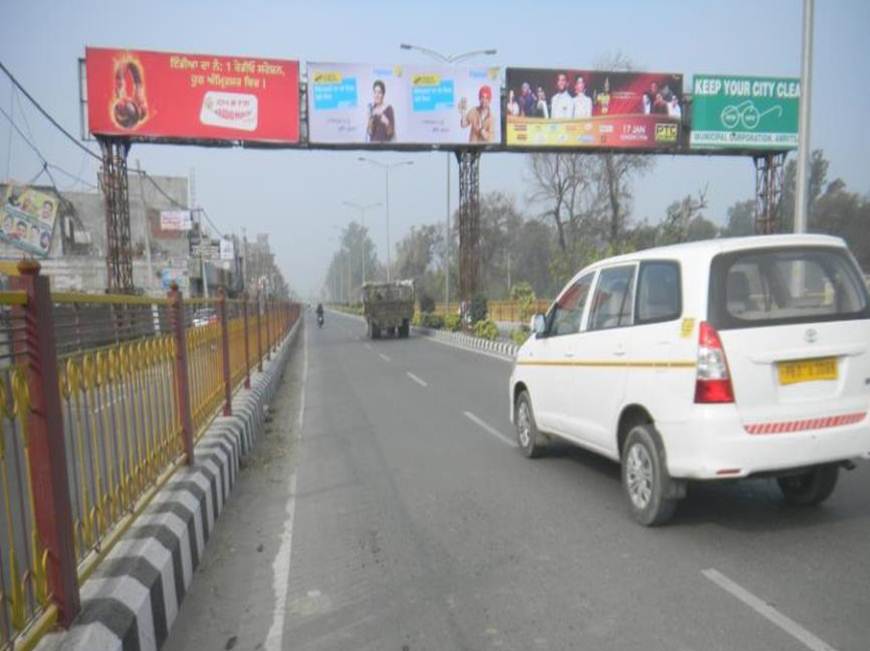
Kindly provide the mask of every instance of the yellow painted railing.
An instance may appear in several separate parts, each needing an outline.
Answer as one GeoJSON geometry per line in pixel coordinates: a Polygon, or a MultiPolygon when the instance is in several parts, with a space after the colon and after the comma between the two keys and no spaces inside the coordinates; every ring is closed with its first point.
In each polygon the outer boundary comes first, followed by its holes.
{"type": "Polygon", "coordinates": [[[25,291],[0,291],[0,554],[0,651],[33,648],[45,632],[75,614],[54,590],[58,572],[71,572],[73,590],[93,571],[154,494],[186,458],[181,395],[189,410],[192,436],[199,439],[225,402],[227,386],[234,391],[288,332],[300,313],[296,304],[195,299],[179,302],[160,298],[47,292],[51,325],[26,316],[31,294],[25,291]],[[45,469],[58,462],[32,457],[28,425],[33,417],[32,386],[37,386],[42,396],[50,385],[59,397],[56,422],[49,423],[49,436],[66,471],[69,535],[73,551],[70,568],[51,569],[58,562],[44,531],[45,512],[32,468],[45,469]],[[57,373],[51,385],[30,361],[34,336],[52,338],[53,360],[57,373]],[[179,341],[183,341],[187,364],[181,364],[179,341]],[[226,331],[219,315],[226,305],[226,331]],[[228,364],[224,364],[224,341],[228,349],[228,364]]]}

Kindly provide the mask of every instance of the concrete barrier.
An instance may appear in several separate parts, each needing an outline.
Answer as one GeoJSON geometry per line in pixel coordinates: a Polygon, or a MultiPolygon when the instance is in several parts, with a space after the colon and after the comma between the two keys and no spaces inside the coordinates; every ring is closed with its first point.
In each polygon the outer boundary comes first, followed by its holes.
{"type": "Polygon", "coordinates": [[[46,635],[37,647],[38,651],[68,650],[93,651],[156,651],[165,642],[218,517],[235,484],[241,459],[251,451],[265,424],[265,411],[279,384],[294,340],[302,323],[301,317],[271,359],[263,363],[263,371],[252,374],[250,390],[240,389],[233,398],[233,415],[215,419],[195,446],[195,465],[180,467],[152,500],[81,588],[82,610],[69,631],[46,635]]]}

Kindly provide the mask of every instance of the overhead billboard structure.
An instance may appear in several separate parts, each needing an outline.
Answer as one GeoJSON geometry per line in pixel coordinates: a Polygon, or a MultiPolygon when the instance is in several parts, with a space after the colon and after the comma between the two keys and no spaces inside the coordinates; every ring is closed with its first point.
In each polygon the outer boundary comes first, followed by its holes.
{"type": "Polygon", "coordinates": [[[86,48],[86,58],[89,130],[96,135],[128,137],[132,139],[220,140],[292,144],[299,142],[299,66],[297,61],[256,58],[185,54],[131,50],[86,48]]]}
{"type": "Polygon", "coordinates": [[[511,147],[554,147],[655,150],[676,148],[679,140],[683,107],[682,74],[591,70],[506,68],[506,146],[511,147]]]}
{"type": "Polygon", "coordinates": [[[308,108],[309,142],[321,144],[384,146],[400,144],[415,145],[484,145],[501,143],[501,109],[499,101],[499,69],[484,67],[457,67],[378,65],[338,63],[308,63],[308,108]]]}
{"type": "Polygon", "coordinates": [[[798,121],[800,90],[800,80],[796,78],[772,78],[699,74],[693,77],[692,121],[690,147],[703,149],[716,148],[767,149],[783,150],[796,148],[798,144],[798,121]]]}
{"type": "Polygon", "coordinates": [[[0,205],[0,239],[23,251],[42,257],[47,257],[50,251],[56,217],[58,213],[58,201],[56,197],[25,186],[16,186],[10,183],[0,205]]]}

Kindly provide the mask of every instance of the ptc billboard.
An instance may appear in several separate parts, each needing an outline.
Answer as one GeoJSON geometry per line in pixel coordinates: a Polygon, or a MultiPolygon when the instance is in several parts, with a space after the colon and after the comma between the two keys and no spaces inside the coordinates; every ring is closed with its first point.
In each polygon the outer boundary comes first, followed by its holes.
{"type": "Polygon", "coordinates": [[[508,68],[506,72],[507,99],[506,106],[506,145],[518,147],[553,147],[627,149],[674,149],[678,144],[683,107],[682,74],[566,69],[542,69],[508,68]]]}

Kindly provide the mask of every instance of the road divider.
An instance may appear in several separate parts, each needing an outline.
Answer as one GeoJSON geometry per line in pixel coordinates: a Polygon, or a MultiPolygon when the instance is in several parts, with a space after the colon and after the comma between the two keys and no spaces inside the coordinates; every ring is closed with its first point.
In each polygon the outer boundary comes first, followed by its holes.
{"type": "Polygon", "coordinates": [[[269,404],[280,382],[293,342],[301,325],[300,318],[286,337],[276,341],[269,359],[262,362],[262,370],[251,369],[250,388],[242,388],[232,396],[232,415],[215,417],[196,442],[193,465],[176,465],[170,476],[96,568],[92,576],[81,584],[81,612],[68,630],[44,636],[36,649],[43,651],[57,649],[119,651],[157,651],[166,640],[203,555],[208,540],[238,478],[241,459],[249,454],[265,427],[269,404]]]}

